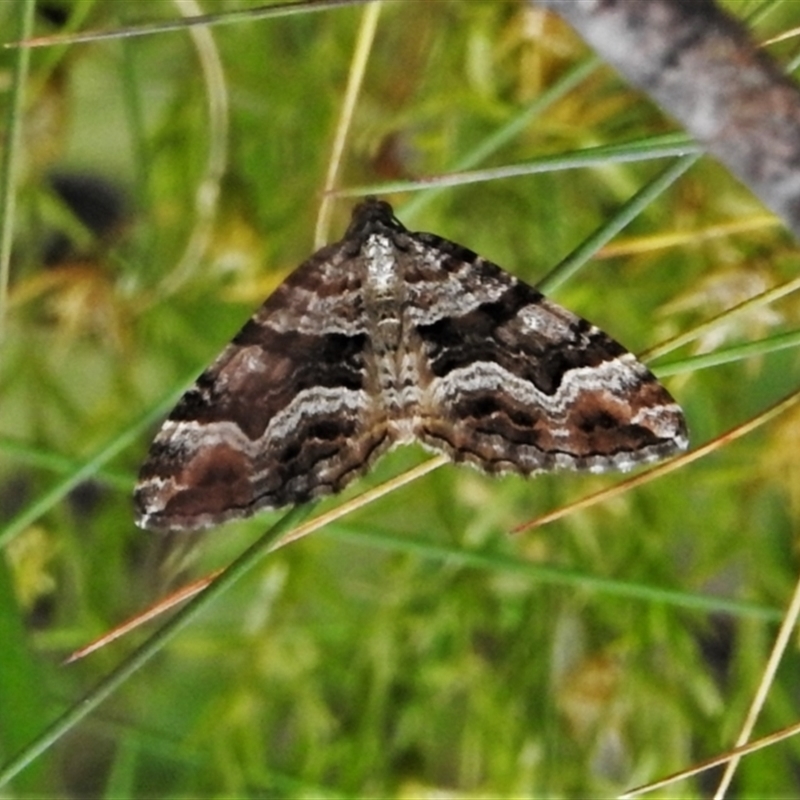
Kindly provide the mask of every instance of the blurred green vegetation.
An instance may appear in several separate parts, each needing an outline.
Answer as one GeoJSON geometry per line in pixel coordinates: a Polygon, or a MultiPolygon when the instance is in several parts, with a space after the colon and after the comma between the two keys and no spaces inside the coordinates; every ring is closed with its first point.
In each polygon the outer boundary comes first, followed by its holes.
{"type": "MultiPolygon", "coordinates": [[[[11,784],[19,795],[97,796],[366,797],[609,796],[726,750],[737,735],[797,576],[798,413],[791,413],[668,476],[545,527],[511,537],[510,528],[619,480],[566,474],[496,480],[449,465],[272,556],[11,784]]],[[[0,758],[4,762],[144,640],[145,628],[70,667],[58,665],[66,654],[159,598],[181,580],[230,561],[280,514],[273,514],[174,542],[134,528],[129,491],[156,425],[135,426],[208,364],[267,294],[312,251],[314,226],[363,8],[354,7],[208,28],[224,70],[223,92],[206,82],[200,64],[214,58],[183,31],[33,50],[18,174],[10,301],[0,359],[0,520],[7,525],[0,573],[0,758]],[[228,146],[215,217],[205,216],[197,200],[213,144],[228,146]],[[106,189],[102,206],[115,212],[102,225],[64,199],[64,181],[84,199],[106,189]],[[84,479],[84,462],[128,434],[132,442],[84,479]],[[228,100],[228,132],[209,125],[209,97],[228,100]],[[169,554],[190,550],[191,566],[176,574],[169,554]],[[74,488],[59,501],[37,505],[73,477],[74,488]],[[201,242],[200,257],[186,256],[191,241],[201,242]]],[[[521,2],[431,0],[384,5],[347,141],[339,187],[371,186],[449,172],[591,55],[561,22],[521,2]]],[[[597,257],[553,296],[638,352],[685,331],[759,292],[797,276],[796,244],[720,166],[704,158],[613,240],[617,255],[597,257]]],[[[425,210],[403,212],[415,194],[388,193],[401,221],[463,243],[531,282],[539,280],[667,165],[654,159],[486,180],[427,193],[425,210]]],[[[797,388],[797,353],[768,351],[769,338],[794,329],[799,309],[793,296],[729,319],[663,362],[744,342],[766,340],[762,356],[669,378],[668,386],[685,408],[695,447],[748,420],[797,388]]],[[[651,140],[677,127],[606,66],[598,65],[477,167],[503,167],[600,145],[651,140]]],[[[177,18],[183,6],[159,0],[41,1],[36,34],[120,27],[140,21],[177,18]]],[[[800,743],[792,739],[743,760],[734,785],[738,797],[786,797],[800,793],[800,743]]],[[[791,646],[756,730],[761,735],[800,718],[798,656],[791,646]]],[[[760,40],[799,24],[800,5],[785,2],[728,4],[738,15],[764,9],[753,25],[760,40]]],[[[421,462],[423,451],[406,447],[385,458],[347,497],[421,462]]],[[[678,795],[700,798],[713,784],[707,776],[680,784],[678,795]]],[[[2,3],[0,25],[7,41],[16,26],[16,3],[2,3]]],[[[330,238],[339,238],[353,203],[337,201],[330,238]]],[[[214,0],[203,9],[218,12],[257,6],[242,0],[214,0]]],[[[798,49],[792,40],[770,50],[787,61],[798,49]]],[[[7,49],[0,63],[7,85],[15,53],[7,49]]]]}

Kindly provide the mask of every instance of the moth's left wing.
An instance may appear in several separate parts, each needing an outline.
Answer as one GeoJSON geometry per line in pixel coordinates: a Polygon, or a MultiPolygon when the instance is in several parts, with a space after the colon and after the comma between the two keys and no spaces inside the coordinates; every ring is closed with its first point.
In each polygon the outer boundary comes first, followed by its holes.
{"type": "Polygon", "coordinates": [[[372,348],[364,322],[355,270],[350,260],[358,254],[347,242],[324,248],[289,276],[178,403],[156,437],[140,473],[134,497],[138,525],[158,530],[197,529],[253,514],[257,510],[295,504],[338,491],[368,468],[394,442],[381,407],[376,404],[367,369],[372,348]]]}

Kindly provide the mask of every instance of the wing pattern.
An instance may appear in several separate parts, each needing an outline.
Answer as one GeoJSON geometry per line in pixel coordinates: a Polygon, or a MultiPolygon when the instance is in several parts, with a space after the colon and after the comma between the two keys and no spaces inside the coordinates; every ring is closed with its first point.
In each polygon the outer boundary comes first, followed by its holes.
{"type": "Polygon", "coordinates": [[[339,491],[393,445],[413,441],[493,473],[513,471],[528,474],[555,469],[622,470],[684,450],[688,443],[684,415],[667,391],[631,353],[593,325],[548,300],[537,291],[466,248],[432,234],[407,232],[387,203],[370,198],[356,208],[344,239],[319,251],[287,278],[183,397],[157,435],[140,475],[134,499],[140,526],[163,530],[206,527],[263,509],[295,504],[339,491]]]}

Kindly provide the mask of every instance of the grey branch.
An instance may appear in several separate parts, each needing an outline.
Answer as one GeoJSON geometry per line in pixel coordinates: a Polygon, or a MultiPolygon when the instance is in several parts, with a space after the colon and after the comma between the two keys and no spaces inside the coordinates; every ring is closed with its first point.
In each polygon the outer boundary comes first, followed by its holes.
{"type": "Polygon", "coordinates": [[[769,56],[757,50],[744,27],[709,0],[538,0],[538,4],[560,13],[601,56],[631,82],[644,90],[693,136],[738,177],[800,238],[800,91],[769,56]]]}

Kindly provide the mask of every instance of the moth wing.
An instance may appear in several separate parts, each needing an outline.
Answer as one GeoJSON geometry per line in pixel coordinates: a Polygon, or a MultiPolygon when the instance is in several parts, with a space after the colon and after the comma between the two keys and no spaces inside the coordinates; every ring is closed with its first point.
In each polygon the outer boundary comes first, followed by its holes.
{"type": "Polygon", "coordinates": [[[134,497],[138,525],[158,530],[199,529],[253,514],[257,510],[301,503],[339,490],[364,471],[392,442],[382,413],[364,383],[370,345],[347,261],[353,254],[344,242],[323,249],[292,273],[269,298],[179,402],[155,438],[140,473],[134,497]]]}
{"type": "Polygon", "coordinates": [[[538,291],[466,249],[431,234],[414,234],[416,247],[426,252],[425,259],[416,254],[409,259],[408,270],[420,272],[422,263],[429,265],[410,282],[417,294],[409,305],[407,325],[413,330],[413,349],[418,350],[422,401],[414,432],[422,443],[459,461],[470,462],[489,472],[515,471],[526,474],[557,469],[600,471],[630,469],[636,464],[658,460],[687,448],[686,422],[678,405],[650,371],[619,343],[585,320],[544,298],[538,291]]]}

